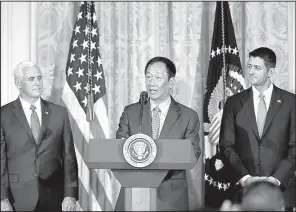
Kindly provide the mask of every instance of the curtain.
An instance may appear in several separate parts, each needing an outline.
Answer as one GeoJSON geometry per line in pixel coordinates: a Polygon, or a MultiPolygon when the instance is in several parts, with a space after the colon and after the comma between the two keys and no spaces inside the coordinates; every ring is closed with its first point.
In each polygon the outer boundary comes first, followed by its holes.
{"type": "MultiPolygon", "coordinates": [[[[156,55],[165,56],[174,61],[177,69],[176,82],[172,95],[176,100],[196,110],[199,116],[201,124],[200,136],[202,140],[200,144],[203,150],[202,110],[210,51],[210,43],[212,38],[215,9],[215,2],[96,2],[96,9],[100,39],[100,50],[106,81],[108,104],[108,113],[111,137],[115,139],[115,133],[117,129],[119,120],[125,105],[138,101],[140,92],[145,90],[144,75],[144,68],[148,60],[156,55]]],[[[278,59],[273,82],[278,86],[289,91],[289,55],[291,51],[290,43],[295,43],[295,38],[289,38],[288,13],[289,2],[229,2],[230,9],[243,69],[245,69],[249,52],[260,46],[267,46],[274,50],[278,59]]],[[[80,2],[38,2],[36,7],[30,13],[36,13],[36,47],[37,62],[40,66],[44,75],[44,91],[42,98],[61,104],[61,93],[65,80],[65,70],[72,31],[78,13],[80,2]]],[[[203,201],[204,179],[203,154],[196,165],[189,173],[190,205],[191,209],[196,209],[202,207],[203,201]]],[[[6,82],[1,76],[1,98],[7,103],[11,96],[2,97],[7,89],[11,91],[14,85],[11,77],[11,82],[6,82]]],[[[8,76],[12,74],[13,69],[4,69],[0,73],[8,76]]],[[[5,18],[1,13],[1,20],[5,18]]]]}

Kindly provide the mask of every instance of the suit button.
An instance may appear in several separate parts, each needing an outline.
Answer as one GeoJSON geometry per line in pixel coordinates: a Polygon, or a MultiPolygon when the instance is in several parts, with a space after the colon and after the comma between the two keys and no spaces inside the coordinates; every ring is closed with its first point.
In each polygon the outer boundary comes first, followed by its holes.
{"type": "Polygon", "coordinates": [[[38,160],[39,156],[38,155],[35,156],[38,160]]]}
{"type": "Polygon", "coordinates": [[[33,174],[35,175],[33,176],[38,177],[38,174],[36,173],[33,174]]]}
{"type": "Polygon", "coordinates": [[[263,148],[263,146],[260,146],[261,151],[263,148]]]}

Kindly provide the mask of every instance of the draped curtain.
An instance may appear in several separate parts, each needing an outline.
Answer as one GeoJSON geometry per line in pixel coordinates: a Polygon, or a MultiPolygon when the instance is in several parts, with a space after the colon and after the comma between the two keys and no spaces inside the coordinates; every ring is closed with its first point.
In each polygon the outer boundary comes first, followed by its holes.
{"type": "MultiPolygon", "coordinates": [[[[138,101],[140,92],[145,90],[144,75],[144,67],[149,59],[157,55],[169,57],[176,65],[177,70],[175,86],[171,95],[178,101],[192,108],[197,111],[201,122],[200,134],[201,140],[200,144],[203,149],[202,111],[212,35],[215,10],[215,2],[95,2],[100,39],[100,50],[106,81],[108,104],[108,113],[111,138],[115,138],[115,133],[117,129],[119,120],[125,105],[138,101]]],[[[244,71],[249,52],[260,46],[267,46],[274,50],[278,58],[275,74],[273,78],[274,83],[283,89],[290,90],[289,71],[289,56],[296,53],[290,45],[295,43],[295,38],[289,37],[289,6],[289,2],[229,2],[230,9],[242,64],[244,71]]],[[[30,2],[36,6],[31,8],[31,13],[36,13],[36,59],[44,74],[44,91],[42,98],[61,104],[61,93],[65,80],[65,69],[73,27],[79,10],[80,2],[30,2]]],[[[196,165],[189,173],[190,209],[200,208],[203,203],[203,154],[196,165]]],[[[7,82],[1,77],[1,94],[1,101],[6,90],[11,91],[14,85],[10,76],[11,81],[7,82]]],[[[13,70],[2,70],[0,74],[10,75],[13,70]]],[[[4,97],[4,103],[12,100],[10,95],[4,97]]],[[[293,22],[295,26],[295,13],[293,22]]]]}

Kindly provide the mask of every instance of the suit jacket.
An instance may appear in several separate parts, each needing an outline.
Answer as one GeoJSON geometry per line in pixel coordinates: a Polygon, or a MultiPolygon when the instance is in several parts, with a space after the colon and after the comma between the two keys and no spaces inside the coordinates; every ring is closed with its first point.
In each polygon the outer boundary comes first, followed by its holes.
{"type": "Polygon", "coordinates": [[[16,210],[34,210],[38,200],[47,203],[49,208],[53,210],[61,210],[61,204],[64,197],[71,196],[78,199],[78,176],[77,163],[72,134],[67,112],[65,108],[46,101],[41,98],[42,121],[41,132],[39,140],[36,144],[24,112],[19,98],[8,104],[1,107],[1,200],[8,198],[16,210]]]}
{"type": "Polygon", "coordinates": [[[294,174],[295,168],[295,94],[290,93],[274,86],[270,104],[267,114],[262,136],[260,139],[257,127],[253,101],[253,93],[251,88],[228,98],[225,105],[222,120],[220,132],[220,139],[219,143],[221,151],[228,160],[233,169],[232,178],[237,181],[246,175],[257,176],[273,176],[281,182],[281,187],[285,192],[285,198],[286,206],[290,206],[295,205],[295,178],[294,174]]]}
{"type": "MultiPolygon", "coordinates": [[[[177,102],[171,97],[171,103],[166,118],[159,136],[159,139],[191,139],[193,150],[197,159],[201,153],[201,150],[199,146],[199,127],[200,127],[198,115],[195,111],[177,102]]],[[[158,197],[157,210],[189,210],[187,184],[185,171],[169,171],[163,183],[157,188],[158,197]]],[[[137,103],[126,106],[120,120],[119,127],[116,134],[116,138],[127,138],[135,134],[139,133],[139,125],[140,109],[141,107],[140,103],[137,103]]],[[[152,137],[152,127],[151,122],[152,122],[150,105],[149,101],[143,108],[142,129],[142,133],[152,137]]]]}

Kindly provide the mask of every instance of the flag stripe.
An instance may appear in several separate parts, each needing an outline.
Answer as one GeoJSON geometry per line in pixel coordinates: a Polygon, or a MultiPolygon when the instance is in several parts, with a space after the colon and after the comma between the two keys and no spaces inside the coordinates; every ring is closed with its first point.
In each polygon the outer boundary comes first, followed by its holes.
{"type": "MultiPolygon", "coordinates": [[[[71,121],[71,127],[73,130],[73,136],[75,140],[81,142],[75,142],[75,149],[77,157],[79,174],[78,174],[81,182],[86,193],[85,195],[90,192],[92,198],[89,200],[89,197],[85,196],[81,199],[85,201],[81,204],[82,210],[87,210],[91,209],[96,211],[97,210],[102,211],[101,206],[105,210],[112,210],[113,206],[109,201],[110,193],[105,195],[109,198],[105,198],[102,194],[106,193],[103,184],[111,185],[110,175],[106,171],[105,169],[97,170],[89,170],[85,162],[84,158],[88,157],[89,148],[87,140],[83,136],[78,128],[77,121],[71,121]],[[107,177],[103,175],[106,175],[103,173],[107,173],[107,177]],[[84,199],[88,200],[86,202],[84,199]]],[[[70,115],[70,120],[74,120],[71,113],[70,115]]],[[[112,189],[110,186],[106,186],[109,190],[112,189]]]]}
{"type": "MultiPolygon", "coordinates": [[[[114,207],[115,205],[117,200],[115,197],[118,196],[121,184],[120,186],[120,184],[115,177],[110,169],[101,169],[96,171],[102,184],[109,185],[113,185],[111,186],[105,186],[105,191],[106,195],[114,207]],[[114,192],[118,195],[116,195],[114,196],[114,192]]],[[[94,116],[95,120],[91,122],[91,125],[90,125],[92,133],[94,137],[99,137],[100,133],[103,133],[101,126],[102,126],[97,119],[98,116],[94,116]]],[[[101,138],[104,139],[106,138],[101,138]]]]}
{"type": "Polygon", "coordinates": [[[109,126],[107,114],[107,110],[104,102],[102,98],[100,98],[94,105],[94,111],[99,121],[101,127],[104,133],[105,138],[109,138],[109,126]]]}
{"type": "Polygon", "coordinates": [[[114,209],[113,206],[113,205],[111,202],[113,198],[112,195],[112,189],[114,189],[110,186],[106,186],[104,187],[101,185],[112,185],[109,174],[107,173],[105,169],[95,169],[97,170],[93,170],[96,176],[99,177],[100,181],[93,181],[95,182],[97,187],[99,188],[97,194],[99,204],[106,210],[109,211],[114,209]],[[100,190],[103,190],[106,195],[107,198],[106,198],[99,193],[100,190]]]}
{"type": "Polygon", "coordinates": [[[94,190],[93,191],[96,198],[95,200],[98,201],[99,205],[97,207],[93,207],[92,205],[92,210],[99,210],[97,209],[102,208],[105,210],[103,211],[108,211],[113,210],[113,208],[112,203],[111,203],[107,193],[106,192],[105,188],[110,188],[110,180],[109,182],[105,180],[105,172],[107,175],[106,179],[110,177],[104,169],[92,169],[91,172],[90,184],[92,188],[97,188],[94,190]],[[102,185],[106,185],[105,187],[102,185]]]}
{"type": "MultiPolygon", "coordinates": [[[[87,194],[86,196],[82,196],[81,195],[79,196],[84,198],[79,198],[79,202],[85,203],[84,204],[80,204],[80,206],[84,206],[83,210],[89,210],[90,207],[89,207],[91,203],[92,208],[99,205],[96,199],[90,186],[89,185],[89,180],[90,174],[89,170],[83,160],[79,152],[75,147],[78,163],[78,165],[79,173],[78,173],[81,184],[85,190],[87,194]],[[91,201],[89,201],[89,196],[91,197],[91,201]]],[[[98,211],[102,211],[101,207],[98,211]]],[[[95,188],[94,190],[96,190],[95,188]]],[[[98,208],[97,206],[96,208],[98,208]]]]}
{"type": "MultiPolygon", "coordinates": [[[[106,134],[104,133],[102,127],[100,126],[102,126],[99,122],[97,116],[94,116],[94,120],[90,123],[90,129],[94,138],[98,138],[102,137],[102,135],[106,134]]],[[[105,170],[109,175],[111,179],[112,175],[109,173],[112,173],[110,169],[105,169],[105,170]]],[[[100,139],[105,139],[104,137],[100,139]]]]}
{"type": "Polygon", "coordinates": [[[66,82],[63,90],[62,99],[69,111],[71,119],[71,123],[79,168],[80,191],[79,196],[79,209],[84,210],[113,210],[120,190],[120,185],[110,170],[104,169],[88,169],[86,164],[89,154],[89,143],[90,139],[95,139],[94,142],[100,142],[100,139],[110,138],[107,110],[106,91],[105,80],[102,63],[99,51],[99,34],[94,2],[81,2],[79,12],[74,27],[69,49],[68,58],[66,68],[66,82]]]}
{"type": "Polygon", "coordinates": [[[65,83],[64,90],[63,88],[62,98],[70,113],[76,122],[76,123],[78,126],[80,131],[83,135],[86,141],[88,142],[89,140],[89,138],[93,138],[93,135],[89,133],[90,131],[90,126],[89,122],[86,121],[86,115],[84,111],[81,107],[79,102],[72,90],[69,86],[68,83],[65,83]]]}

